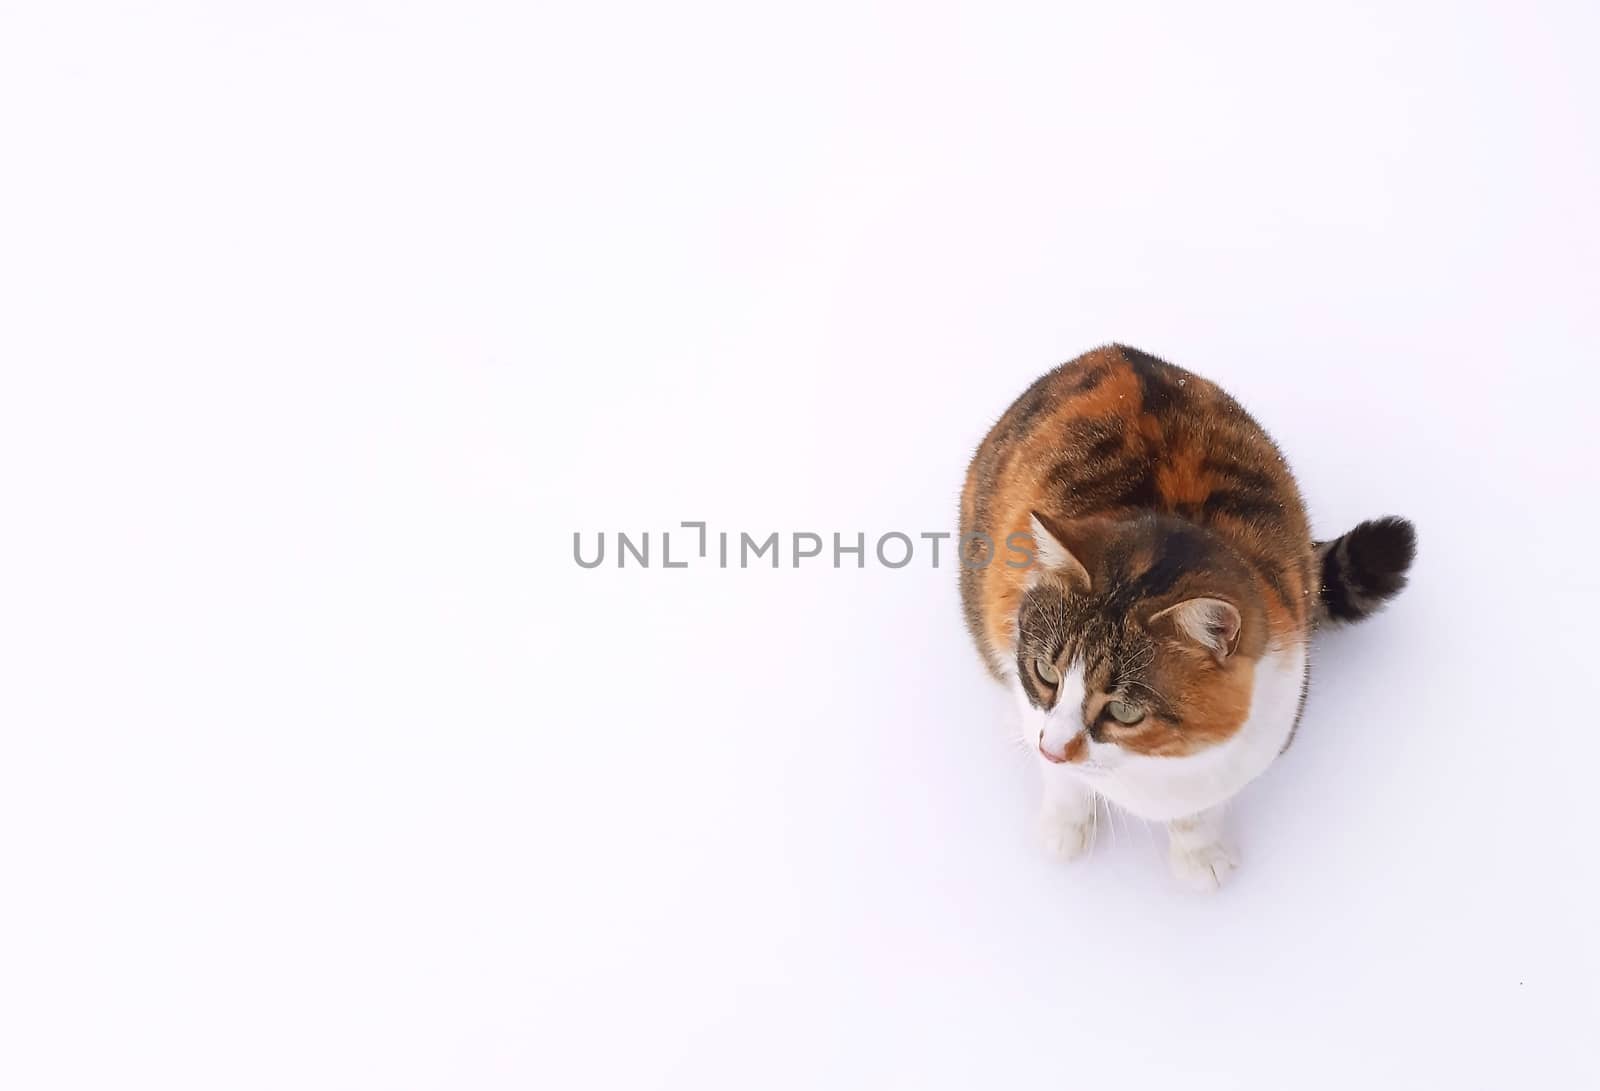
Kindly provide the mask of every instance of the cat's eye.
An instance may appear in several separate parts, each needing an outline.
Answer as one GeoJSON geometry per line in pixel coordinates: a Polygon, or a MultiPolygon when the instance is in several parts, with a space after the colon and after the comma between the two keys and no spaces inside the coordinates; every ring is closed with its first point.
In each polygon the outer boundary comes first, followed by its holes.
{"type": "Polygon", "coordinates": [[[1040,659],[1035,661],[1035,669],[1041,679],[1052,686],[1060,683],[1060,673],[1053,663],[1040,659]]]}
{"type": "Polygon", "coordinates": [[[1145,713],[1141,708],[1120,700],[1112,699],[1106,706],[1108,713],[1119,723],[1125,725],[1133,725],[1144,719],[1145,713]]]}

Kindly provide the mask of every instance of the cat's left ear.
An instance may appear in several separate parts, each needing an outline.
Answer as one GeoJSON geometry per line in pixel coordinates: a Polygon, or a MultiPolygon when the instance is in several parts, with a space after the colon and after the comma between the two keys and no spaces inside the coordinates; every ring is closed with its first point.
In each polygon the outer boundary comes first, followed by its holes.
{"type": "Polygon", "coordinates": [[[1059,573],[1071,584],[1076,585],[1081,591],[1088,591],[1092,584],[1087,569],[1064,540],[1067,536],[1060,524],[1036,512],[1031,512],[1030,517],[1030,529],[1037,550],[1038,560],[1043,568],[1059,573]]]}
{"type": "Polygon", "coordinates": [[[1151,618],[1152,626],[1169,626],[1179,636],[1200,645],[1212,654],[1219,665],[1236,652],[1242,627],[1242,618],[1238,608],[1225,600],[1212,597],[1197,597],[1160,611],[1151,618]]]}

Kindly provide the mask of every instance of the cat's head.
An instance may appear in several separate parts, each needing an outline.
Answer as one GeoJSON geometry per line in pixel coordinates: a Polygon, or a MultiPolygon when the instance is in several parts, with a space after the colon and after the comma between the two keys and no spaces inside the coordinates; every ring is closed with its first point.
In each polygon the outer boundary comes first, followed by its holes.
{"type": "Polygon", "coordinates": [[[1064,522],[1036,512],[1031,523],[1036,552],[1018,614],[1017,674],[1028,700],[1041,714],[1040,750],[1049,760],[1076,764],[1086,771],[1113,770],[1134,755],[1183,758],[1224,742],[1241,728],[1250,710],[1255,664],[1265,650],[1267,631],[1259,591],[1248,567],[1231,548],[1203,528],[1182,520],[1148,513],[1129,520],[1086,519],[1064,522]]]}

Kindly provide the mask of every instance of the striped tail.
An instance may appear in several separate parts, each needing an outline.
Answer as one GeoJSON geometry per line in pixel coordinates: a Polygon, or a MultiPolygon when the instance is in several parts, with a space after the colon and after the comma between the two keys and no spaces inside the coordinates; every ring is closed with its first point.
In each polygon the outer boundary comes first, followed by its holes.
{"type": "Polygon", "coordinates": [[[1377,612],[1404,589],[1416,549],[1416,531],[1409,521],[1394,515],[1365,521],[1338,538],[1315,544],[1321,569],[1320,622],[1340,624],[1360,621],[1377,612]]]}

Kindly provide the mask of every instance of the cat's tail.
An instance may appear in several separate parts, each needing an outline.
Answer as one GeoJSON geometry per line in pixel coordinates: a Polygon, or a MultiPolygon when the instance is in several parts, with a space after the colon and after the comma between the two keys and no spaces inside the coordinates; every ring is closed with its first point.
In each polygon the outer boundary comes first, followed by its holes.
{"type": "Polygon", "coordinates": [[[1416,550],[1416,530],[1408,520],[1394,516],[1386,516],[1375,520],[1364,521],[1337,539],[1316,543],[1321,582],[1319,621],[1323,624],[1351,623],[1365,619],[1378,611],[1403,590],[1416,550]]]}

